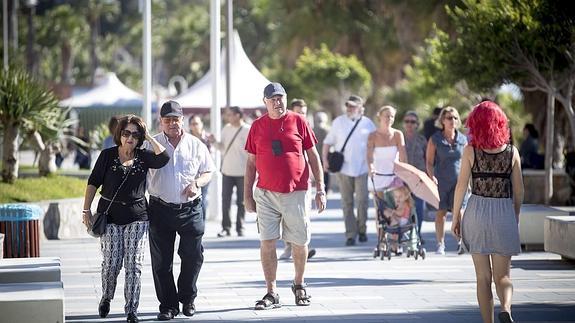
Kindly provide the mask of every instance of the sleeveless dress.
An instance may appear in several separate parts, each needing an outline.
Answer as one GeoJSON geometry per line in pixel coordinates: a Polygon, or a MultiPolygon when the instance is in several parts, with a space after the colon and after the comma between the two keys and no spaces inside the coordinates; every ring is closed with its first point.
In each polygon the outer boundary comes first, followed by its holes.
{"type": "Polygon", "coordinates": [[[434,143],[436,150],[434,165],[434,174],[438,182],[438,188],[440,200],[438,209],[451,211],[453,206],[453,199],[458,176],[460,171],[461,160],[464,148],[467,143],[467,139],[465,135],[456,130],[456,136],[453,144],[450,144],[443,135],[442,131],[438,131],[433,134],[430,139],[434,143]]]}
{"type": "Polygon", "coordinates": [[[518,225],[515,214],[512,197],[512,187],[511,180],[513,149],[510,144],[501,152],[492,154],[474,148],[474,163],[472,169],[472,194],[469,200],[461,224],[463,246],[472,254],[496,254],[508,256],[516,255],[521,252],[518,225]]]}
{"type": "Polygon", "coordinates": [[[392,183],[395,176],[393,171],[394,167],[394,162],[399,159],[398,149],[397,146],[387,146],[383,147],[374,147],[374,154],[373,158],[375,170],[374,183],[376,191],[381,191],[387,188],[392,183]]]}

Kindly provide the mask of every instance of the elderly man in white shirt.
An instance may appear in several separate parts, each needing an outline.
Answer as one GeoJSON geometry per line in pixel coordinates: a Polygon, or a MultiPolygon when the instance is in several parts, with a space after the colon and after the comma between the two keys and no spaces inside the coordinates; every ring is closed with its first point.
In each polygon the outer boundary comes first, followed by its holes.
{"type": "Polygon", "coordinates": [[[183,111],[176,101],[168,101],[162,105],[160,112],[162,132],[154,136],[166,149],[171,158],[168,164],[160,169],[149,171],[148,178],[148,191],[150,195],[149,212],[150,228],[149,236],[153,275],[157,297],[160,302],[158,320],[171,320],[180,312],[179,303],[183,304],[182,311],[185,316],[192,316],[195,312],[194,301],[197,295],[197,288],[196,284],[203,261],[203,250],[202,241],[205,225],[202,213],[201,188],[209,183],[216,168],[206,145],[197,138],[183,130],[183,111]],[[178,251],[181,261],[181,268],[176,288],[172,270],[174,248],[176,233],[180,236],[178,251]]]}
{"type": "Polygon", "coordinates": [[[339,152],[345,143],[344,160],[341,170],[336,174],[340,188],[346,231],[346,246],[355,245],[356,237],[359,236],[359,242],[367,242],[366,225],[369,202],[367,181],[368,177],[368,169],[366,160],[367,152],[367,139],[370,133],[376,130],[374,123],[368,118],[363,116],[363,99],[356,95],[351,95],[346,103],[346,114],[339,116],[333,121],[332,126],[323,143],[322,154],[323,163],[325,171],[329,170],[328,154],[332,146],[339,152]],[[354,193],[357,206],[357,219],[354,214],[354,193]],[[345,145],[346,140],[357,122],[357,126],[345,145]]]}
{"type": "Polygon", "coordinates": [[[227,123],[222,130],[221,138],[221,142],[216,141],[213,135],[209,136],[209,140],[221,153],[222,193],[222,229],[216,236],[221,237],[230,236],[231,224],[230,212],[232,195],[234,187],[236,188],[236,203],[237,207],[236,222],[236,231],[238,236],[243,236],[244,232],[244,226],[245,210],[243,202],[244,196],[244,176],[248,155],[244,148],[248,137],[250,126],[243,121],[243,112],[238,106],[233,106],[226,109],[225,116],[227,123]]]}

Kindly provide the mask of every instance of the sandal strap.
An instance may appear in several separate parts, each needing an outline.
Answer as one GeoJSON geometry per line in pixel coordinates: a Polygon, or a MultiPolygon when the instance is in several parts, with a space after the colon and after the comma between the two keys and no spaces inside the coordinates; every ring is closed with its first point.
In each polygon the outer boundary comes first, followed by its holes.
{"type": "Polygon", "coordinates": [[[268,306],[279,302],[278,298],[279,298],[277,294],[268,293],[260,300],[256,301],[256,305],[262,305],[267,307],[268,306]]]}
{"type": "Polygon", "coordinates": [[[292,284],[292,290],[294,294],[295,294],[297,298],[303,300],[307,300],[311,299],[312,296],[308,294],[306,289],[307,285],[308,284],[305,283],[301,284],[292,284]],[[303,289],[304,295],[301,295],[297,294],[297,290],[298,291],[303,289]]]}

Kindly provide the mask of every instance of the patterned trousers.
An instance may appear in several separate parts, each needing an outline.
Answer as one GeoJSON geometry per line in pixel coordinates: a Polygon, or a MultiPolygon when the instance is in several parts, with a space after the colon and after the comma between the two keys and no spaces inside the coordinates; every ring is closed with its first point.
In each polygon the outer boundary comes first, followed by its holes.
{"type": "Polygon", "coordinates": [[[126,225],[107,224],[106,232],[100,238],[103,257],[101,278],[102,276],[102,298],[112,300],[116,289],[117,279],[123,264],[125,268],[125,277],[124,296],[126,301],[124,310],[126,314],[133,313],[137,313],[141,288],[141,271],[144,259],[144,251],[148,238],[149,221],[137,221],[126,225]]]}

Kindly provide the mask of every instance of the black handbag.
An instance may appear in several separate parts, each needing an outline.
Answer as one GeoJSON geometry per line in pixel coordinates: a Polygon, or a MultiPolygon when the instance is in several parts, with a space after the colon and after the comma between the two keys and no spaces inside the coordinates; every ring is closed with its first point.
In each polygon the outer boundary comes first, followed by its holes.
{"type": "Polygon", "coordinates": [[[92,237],[98,238],[102,236],[106,232],[108,212],[118,193],[121,188],[125,182],[131,170],[131,166],[127,172],[122,182],[118,187],[113,197],[109,202],[108,206],[104,212],[96,212],[90,219],[90,224],[88,232],[92,237]]]}
{"type": "Polygon", "coordinates": [[[328,163],[329,165],[328,170],[333,173],[336,173],[340,171],[343,165],[344,161],[344,155],[343,153],[348,141],[350,137],[361,120],[361,116],[356,122],[354,126],[351,130],[346,139],[343,146],[340,151],[336,151],[330,152],[328,154],[328,163]]]}
{"type": "Polygon", "coordinates": [[[343,165],[344,160],[344,156],[342,152],[338,151],[333,151],[335,152],[329,152],[328,155],[328,159],[329,165],[328,170],[331,172],[336,173],[340,171],[343,165]]]}

